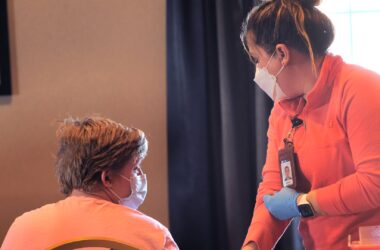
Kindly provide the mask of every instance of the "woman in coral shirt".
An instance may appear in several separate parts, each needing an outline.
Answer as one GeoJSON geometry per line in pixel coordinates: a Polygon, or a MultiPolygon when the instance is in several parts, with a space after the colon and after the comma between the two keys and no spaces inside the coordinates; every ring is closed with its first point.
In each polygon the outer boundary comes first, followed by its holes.
{"type": "Polygon", "coordinates": [[[267,157],[263,172],[263,179],[259,187],[252,220],[242,249],[272,249],[293,217],[301,217],[299,229],[306,249],[348,249],[347,242],[348,234],[357,237],[359,226],[380,225],[380,116],[378,115],[380,106],[380,75],[357,66],[346,64],[340,57],[329,54],[327,50],[334,38],[333,24],[317,7],[319,0],[274,0],[263,2],[260,6],[253,8],[243,25],[242,40],[245,48],[256,67],[255,82],[275,101],[269,120],[267,157]],[[285,180],[284,169],[290,166],[295,180],[285,180]]]}

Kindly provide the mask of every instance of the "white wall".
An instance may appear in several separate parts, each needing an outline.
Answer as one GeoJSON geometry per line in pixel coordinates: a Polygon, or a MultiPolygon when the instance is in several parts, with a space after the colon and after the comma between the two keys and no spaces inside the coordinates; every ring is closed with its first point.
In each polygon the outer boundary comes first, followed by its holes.
{"type": "Polygon", "coordinates": [[[69,115],[82,116],[95,113],[144,130],[150,142],[150,151],[142,166],[148,174],[149,188],[147,199],[141,210],[168,226],[167,183],[166,115],[165,16],[165,0],[8,0],[8,7],[11,54],[11,62],[14,94],[10,97],[0,97],[0,242],[14,218],[24,212],[61,198],[54,174],[54,156],[56,148],[55,131],[57,126],[56,121],[69,115]]]}

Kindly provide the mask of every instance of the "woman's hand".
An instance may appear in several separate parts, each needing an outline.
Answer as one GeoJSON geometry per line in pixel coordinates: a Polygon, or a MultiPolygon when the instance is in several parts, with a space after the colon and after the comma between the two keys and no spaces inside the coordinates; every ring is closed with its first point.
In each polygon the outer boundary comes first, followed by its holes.
{"type": "Polygon", "coordinates": [[[295,217],[300,216],[300,214],[297,205],[297,199],[300,194],[295,191],[295,190],[290,188],[284,187],[278,192],[272,195],[264,195],[263,199],[266,207],[273,216],[280,220],[286,220],[295,217]]]}

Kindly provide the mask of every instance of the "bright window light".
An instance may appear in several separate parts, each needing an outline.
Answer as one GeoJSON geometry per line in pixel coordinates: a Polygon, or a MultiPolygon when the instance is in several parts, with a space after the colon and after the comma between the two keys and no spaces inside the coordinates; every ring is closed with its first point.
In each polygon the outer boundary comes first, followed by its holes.
{"type": "Polygon", "coordinates": [[[319,7],[333,22],[335,29],[335,38],[333,43],[329,50],[331,53],[341,55],[346,62],[356,64],[380,73],[380,31],[380,0],[324,0],[319,7]]]}

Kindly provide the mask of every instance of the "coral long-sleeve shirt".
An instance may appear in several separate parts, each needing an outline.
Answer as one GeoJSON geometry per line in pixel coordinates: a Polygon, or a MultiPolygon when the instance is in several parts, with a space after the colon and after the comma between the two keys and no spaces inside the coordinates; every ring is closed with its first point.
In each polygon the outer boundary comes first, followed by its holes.
{"type": "Polygon", "coordinates": [[[263,180],[259,186],[254,213],[244,244],[254,240],[262,250],[271,249],[279,238],[290,221],[280,221],[270,215],[263,202],[262,195],[272,193],[281,189],[281,180],[278,161],[278,150],[283,148],[283,140],[291,128],[290,118],[296,114],[304,121],[304,126],[299,127],[294,136],[294,145],[299,161],[299,168],[297,172],[297,191],[306,193],[315,189],[318,203],[320,207],[327,215],[310,218],[301,220],[299,229],[306,249],[347,249],[347,238],[350,233],[356,238],[358,226],[373,225],[380,225],[380,76],[375,73],[353,65],[345,64],[339,56],[326,55],[318,79],[313,88],[307,96],[275,103],[269,119],[267,158],[263,171],[263,180]]]}
{"type": "Polygon", "coordinates": [[[46,205],[40,208],[26,213],[16,219],[10,228],[8,232],[1,248],[3,250],[19,250],[23,249],[38,250],[45,249],[62,242],[80,238],[95,236],[109,238],[113,238],[127,243],[139,249],[146,250],[177,250],[178,248],[167,228],[152,218],[147,216],[140,212],[123,206],[99,199],[87,197],[69,197],[56,203],[46,205]]]}

